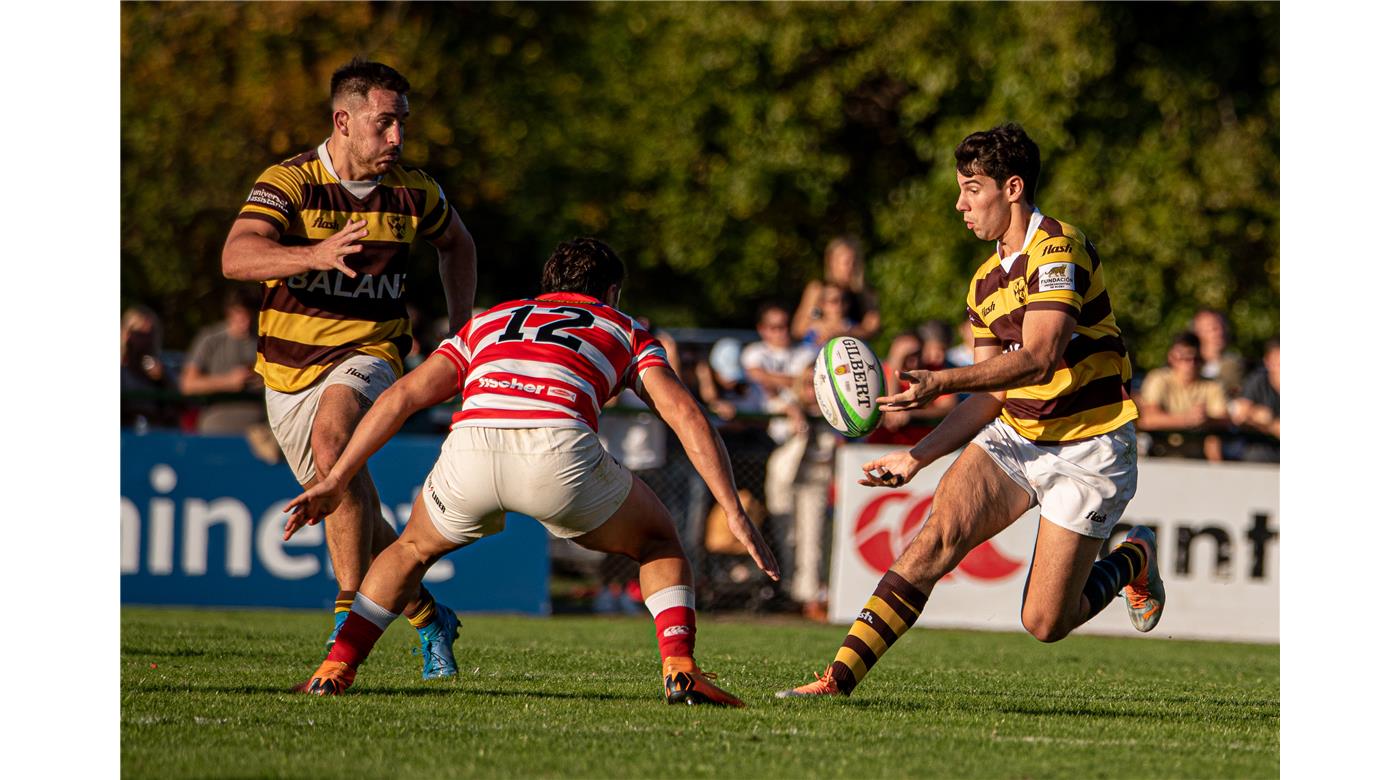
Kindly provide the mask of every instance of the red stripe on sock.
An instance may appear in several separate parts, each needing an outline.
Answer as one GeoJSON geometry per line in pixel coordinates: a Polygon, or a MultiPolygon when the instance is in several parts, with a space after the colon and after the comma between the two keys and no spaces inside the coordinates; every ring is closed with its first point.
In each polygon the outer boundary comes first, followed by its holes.
{"type": "Polygon", "coordinates": [[[384,631],[367,619],[352,611],[348,616],[336,639],[334,645],[327,656],[327,660],[345,662],[356,668],[366,658],[384,631]]]}
{"type": "Polygon", "coordinates": [[[696,631],[696,621],[694,609],[678,606],[661,611],[655,618],[656,633],[660,654],[663,659],[671,657],[693,657],[696,631]]]}

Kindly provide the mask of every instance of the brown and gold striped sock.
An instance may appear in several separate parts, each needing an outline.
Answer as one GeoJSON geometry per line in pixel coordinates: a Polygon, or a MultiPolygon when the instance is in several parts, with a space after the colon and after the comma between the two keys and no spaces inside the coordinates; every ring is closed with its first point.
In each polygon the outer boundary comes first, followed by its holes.
{"type": "Polygon", "coordinates": [[[1092,568],[1084,590],[1084,595],[1090,607],[1085,622],[1100,613],[1125,586],[1135,580],[1147,566],[1147,551],[1143,543],[1136,540],[1125,540],[1111,553],[1095,563],[1092,568]]]}
{"type": "Polygon", "coordinates": [[[342,613],[348,613],[351,609],[356,593],[354,590],[340,590],[337,595],[333,612],[334,615],[338,616],[342,613]]]}
{"type": "Polygon", "coordinates": [[[422,588],[417,604],[408,606],[410,611],[406,610],[404,614],[408,617],[410,624],[416,629],[422,630],[427,627],[434,621],[436,614],[436,601],[426,588],[422,588]]]}
{"type": "Polygon", "coordinates": [[[849,694],[893,643],[916,622],[927,601],[927,596],[895,572],[887,571],[849,631],[832,664],[832,675],[842,692],[849,694]]]}

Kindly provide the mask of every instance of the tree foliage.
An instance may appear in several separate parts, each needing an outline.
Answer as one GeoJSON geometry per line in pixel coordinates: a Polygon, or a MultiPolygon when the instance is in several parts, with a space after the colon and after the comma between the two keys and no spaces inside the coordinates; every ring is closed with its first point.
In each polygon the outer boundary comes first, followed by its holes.
{"type": "MultiPolygon", "coordinates": [[[[484,4],[124,4],[122,16],[122,297],[155,305],[177,335],[217,316],[220,248],[235,212],[261,168],[321,142],[330,127],[326,84],[333,69],[356,53],[392,63],[413,81],[407,159],[435,174],[479,243],[482,303],[534,292],[539,267],[555,242],[594,233],[618,248],[633,269],[623,305],[663,324],[748,327],[759,300],[795,304],[804,281],[820,273],[822,246],[837,233],[860,234],[890,333],[930,317],[959,320],[969,274],[992,249],[969,235],[956,212],[952,149],[966,133],[1014,119],[1040,143],[1045,164],[1037,200],[1045,212],[1086,230],[1106,262],[1116,311],[1139,361],[1152,365],[1199,305],[1225,310],[1247,349],[1278,332],[1279,322],[1279,8],[1271,4],[880,3],[484,4]]],[[[419,248],[411,295],[429,313],[444,311],[431,251],[419,248]]]]}

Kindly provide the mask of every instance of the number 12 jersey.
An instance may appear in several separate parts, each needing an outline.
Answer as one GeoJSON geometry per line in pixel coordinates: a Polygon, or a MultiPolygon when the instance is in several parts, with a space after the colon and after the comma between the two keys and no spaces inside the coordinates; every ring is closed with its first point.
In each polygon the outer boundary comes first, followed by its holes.
{"type": "Polygon", "coordinates": [[[585,427],[597,432],[601,406],[626,387],[640,392],[642,374],[649,368],[667,366],[665,348],[632,318],[586,294],[554,291],[535,298],[506,302],[473,317],[457,334],[445,340],[436,350],[456,366],[462,391],[462,408],[454,414],[452,427],[532,428],[537,427],[585,427]]]}

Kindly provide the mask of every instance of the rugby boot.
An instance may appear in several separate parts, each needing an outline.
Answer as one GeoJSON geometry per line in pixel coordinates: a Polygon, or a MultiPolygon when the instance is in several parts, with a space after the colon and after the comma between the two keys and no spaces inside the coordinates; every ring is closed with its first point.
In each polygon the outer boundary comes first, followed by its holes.
{"type": "Polygon", "coordinates": [[[452,609],[438,602],[433,622],[419,631],[420,641],[419,651],[423,658],[422,679],[428,680],[454,676],[458,671],[452,647],[453,643],[459,636],[460,621],[452,609]]]}
{"type": "Polygon", "coordinates": [[[825,696],[844,696],[849,695],[840,689],[833,675],[832,667],[828,666],[822,675],[813,674],[817,679],[810,683],[790,689],[778,692],[774,695],[778,698],[795,698],[825,696]]]}
{"type": "Polygon", "coordinates": [[[325,652],[329,653],[333,646],[343,625],[349,614],[349,610],[334,613],[334,626],[327,639],[325,645],[325,652]]]}
{"type": "Polygon", "coordinates": [[[327,660],[323,662],[307,682],[293,689],[294,692],[325,696],[342,695],[352,685],[357,671],[347,663],[327,660]]]}
{"type": "Polygon", "coordinates": [[[1151,631],[1161,618],[1165,602],[1165,588],[1159,572],[1155,533],[1149,527],[1138,525],[1130,530],[1125,540],[1138,542],[1147,548],[1147,566],[1123,591],[1133,626],[1140,632],[1151,631]]]}
{"type": "Polygon", "coordinates": [[[663,673],[666,699],[668,704],[684,704],[689,705],[706,704],[742,708],[746,706],[742,700],[712,684],[717,675],[700,671],[693,658],[677,656],[664,658],[663,673]]]}

